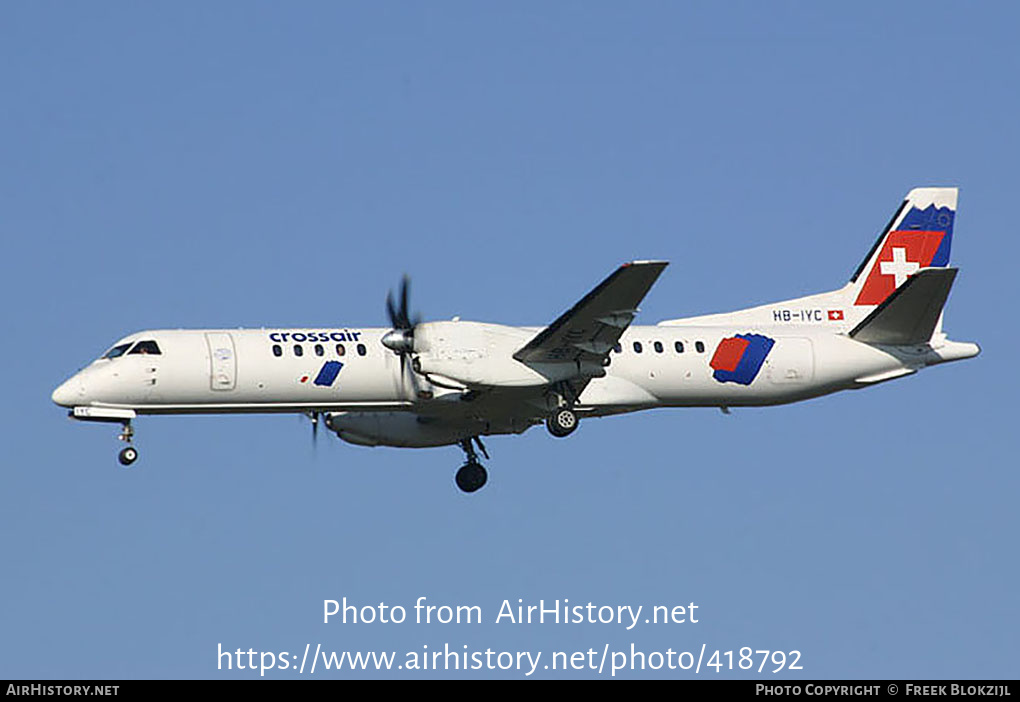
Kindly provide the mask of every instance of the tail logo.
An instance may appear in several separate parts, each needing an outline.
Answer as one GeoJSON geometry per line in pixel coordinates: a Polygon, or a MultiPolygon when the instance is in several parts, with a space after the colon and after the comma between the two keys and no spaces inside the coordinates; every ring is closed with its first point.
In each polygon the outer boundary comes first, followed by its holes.
{"type": "Polygon", "coordinates": [[[710,362],[710,367],[714,369],[713,378],[720,382],[732,382],[744,385],[750,385],[758,374],[775,341],[769,337],[753,334],[739,334],[735,336],[723,339],[717,347],[710,362]]]}
{"type": "Polygon", "coordinates": [[[923,209],[914,207],[904,216],[897,229],[889,233],[855,301],[854,305],[879,305],[914,273],[922,268],[948,266],[954,216],[955,212],[947,207],[936,208],[933,204],[923,209]]]}

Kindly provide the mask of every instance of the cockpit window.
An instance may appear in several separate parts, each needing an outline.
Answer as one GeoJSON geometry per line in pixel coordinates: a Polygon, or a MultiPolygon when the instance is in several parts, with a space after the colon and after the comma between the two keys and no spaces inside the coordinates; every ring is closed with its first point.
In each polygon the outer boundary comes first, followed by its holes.
{"type": "Polygon", "coordinates": [[[139,354],[144,355],[160,355],[161,351],[155,341],[149,340],[144,340],[139,342],[130,350],[129,355],[139,354]]]}
{"type": "Polygon", "coordinates": [[[107,359],[113,359],[121,356],[131,347],[131,342],[118,345],[110,349],[102,358],[107,359]]]}

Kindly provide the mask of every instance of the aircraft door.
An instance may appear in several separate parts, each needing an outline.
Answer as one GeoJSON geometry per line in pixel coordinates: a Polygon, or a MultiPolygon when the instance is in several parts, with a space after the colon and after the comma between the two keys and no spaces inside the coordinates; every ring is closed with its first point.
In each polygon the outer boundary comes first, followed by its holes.
{"type": "Polygon", "coordinates": [[[807,338],[796,338],[786,337],[778,340],[774,348],[767,358],[767,376],[772,383],[781,385],[792,384],[803,384],[811,382],[814,376],[814,365],[813,346],[811,340],[807,338]]]}
{"type": "Polygon", "coordinates": [[[232,337],[229,333],[217,332],[209,332],[205,334],[209,350],[211,381],[211,389],[215,391],[233,390],[236,386],[236,358],[235,349],[232,337]]]}

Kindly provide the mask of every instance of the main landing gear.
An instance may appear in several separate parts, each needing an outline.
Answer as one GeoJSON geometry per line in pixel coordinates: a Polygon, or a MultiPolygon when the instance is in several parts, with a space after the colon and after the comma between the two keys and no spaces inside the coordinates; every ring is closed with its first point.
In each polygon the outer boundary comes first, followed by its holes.
{"type": "Polygon", "coordinates": [[[578,418],[574,411],[568,407],[564,406],[559,408],[551,415],[546,419],[546,425],[549,432],[555,437],[562,438],[568,436],[576,430],[578,425],[578,418]]]}
{"type": "Polygon", "coordinates": [[[467,462],[456,472],[455,481],[459,489],[467,493],[475,492],[485,485],[487,481],[487,471],[480,463],[474,448],[475,442],[487,460],[489,456],[479,436],[462,440],[459,445],[466,454],[467,462]]]}
{"type": "Polygon", "coordinates": [[[546,426],[549,433],[558,438],[563,438],[573,433],[577,428],[579,421],[577,416],[573,409],[578,400],[574,387],[569,382],[560,382],[546,396],[547,407],[556,407],[546,419],[546,426]]]}
{"type": "Polygon", "coordinates": [[[118,459],[121,464],[126,467],[131,465],[138,459],[138,451],[131,444],[134,434],[130,421],[124,422],[122,431],[118,439],[125,442],[129,445],[122,449],[118,455],[118,459]]]}

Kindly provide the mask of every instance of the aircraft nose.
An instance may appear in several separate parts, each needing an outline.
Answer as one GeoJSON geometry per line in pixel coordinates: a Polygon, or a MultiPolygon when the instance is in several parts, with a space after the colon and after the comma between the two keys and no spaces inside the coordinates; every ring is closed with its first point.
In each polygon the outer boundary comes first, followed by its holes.
{"type": "Polygon", "coordinates": [[[77,398],[84,394],[84,388],[81,382],[77,377],[73,377],[56,388],[50,397],[55,404],[65,407],[74,407],[77,398]]]}

